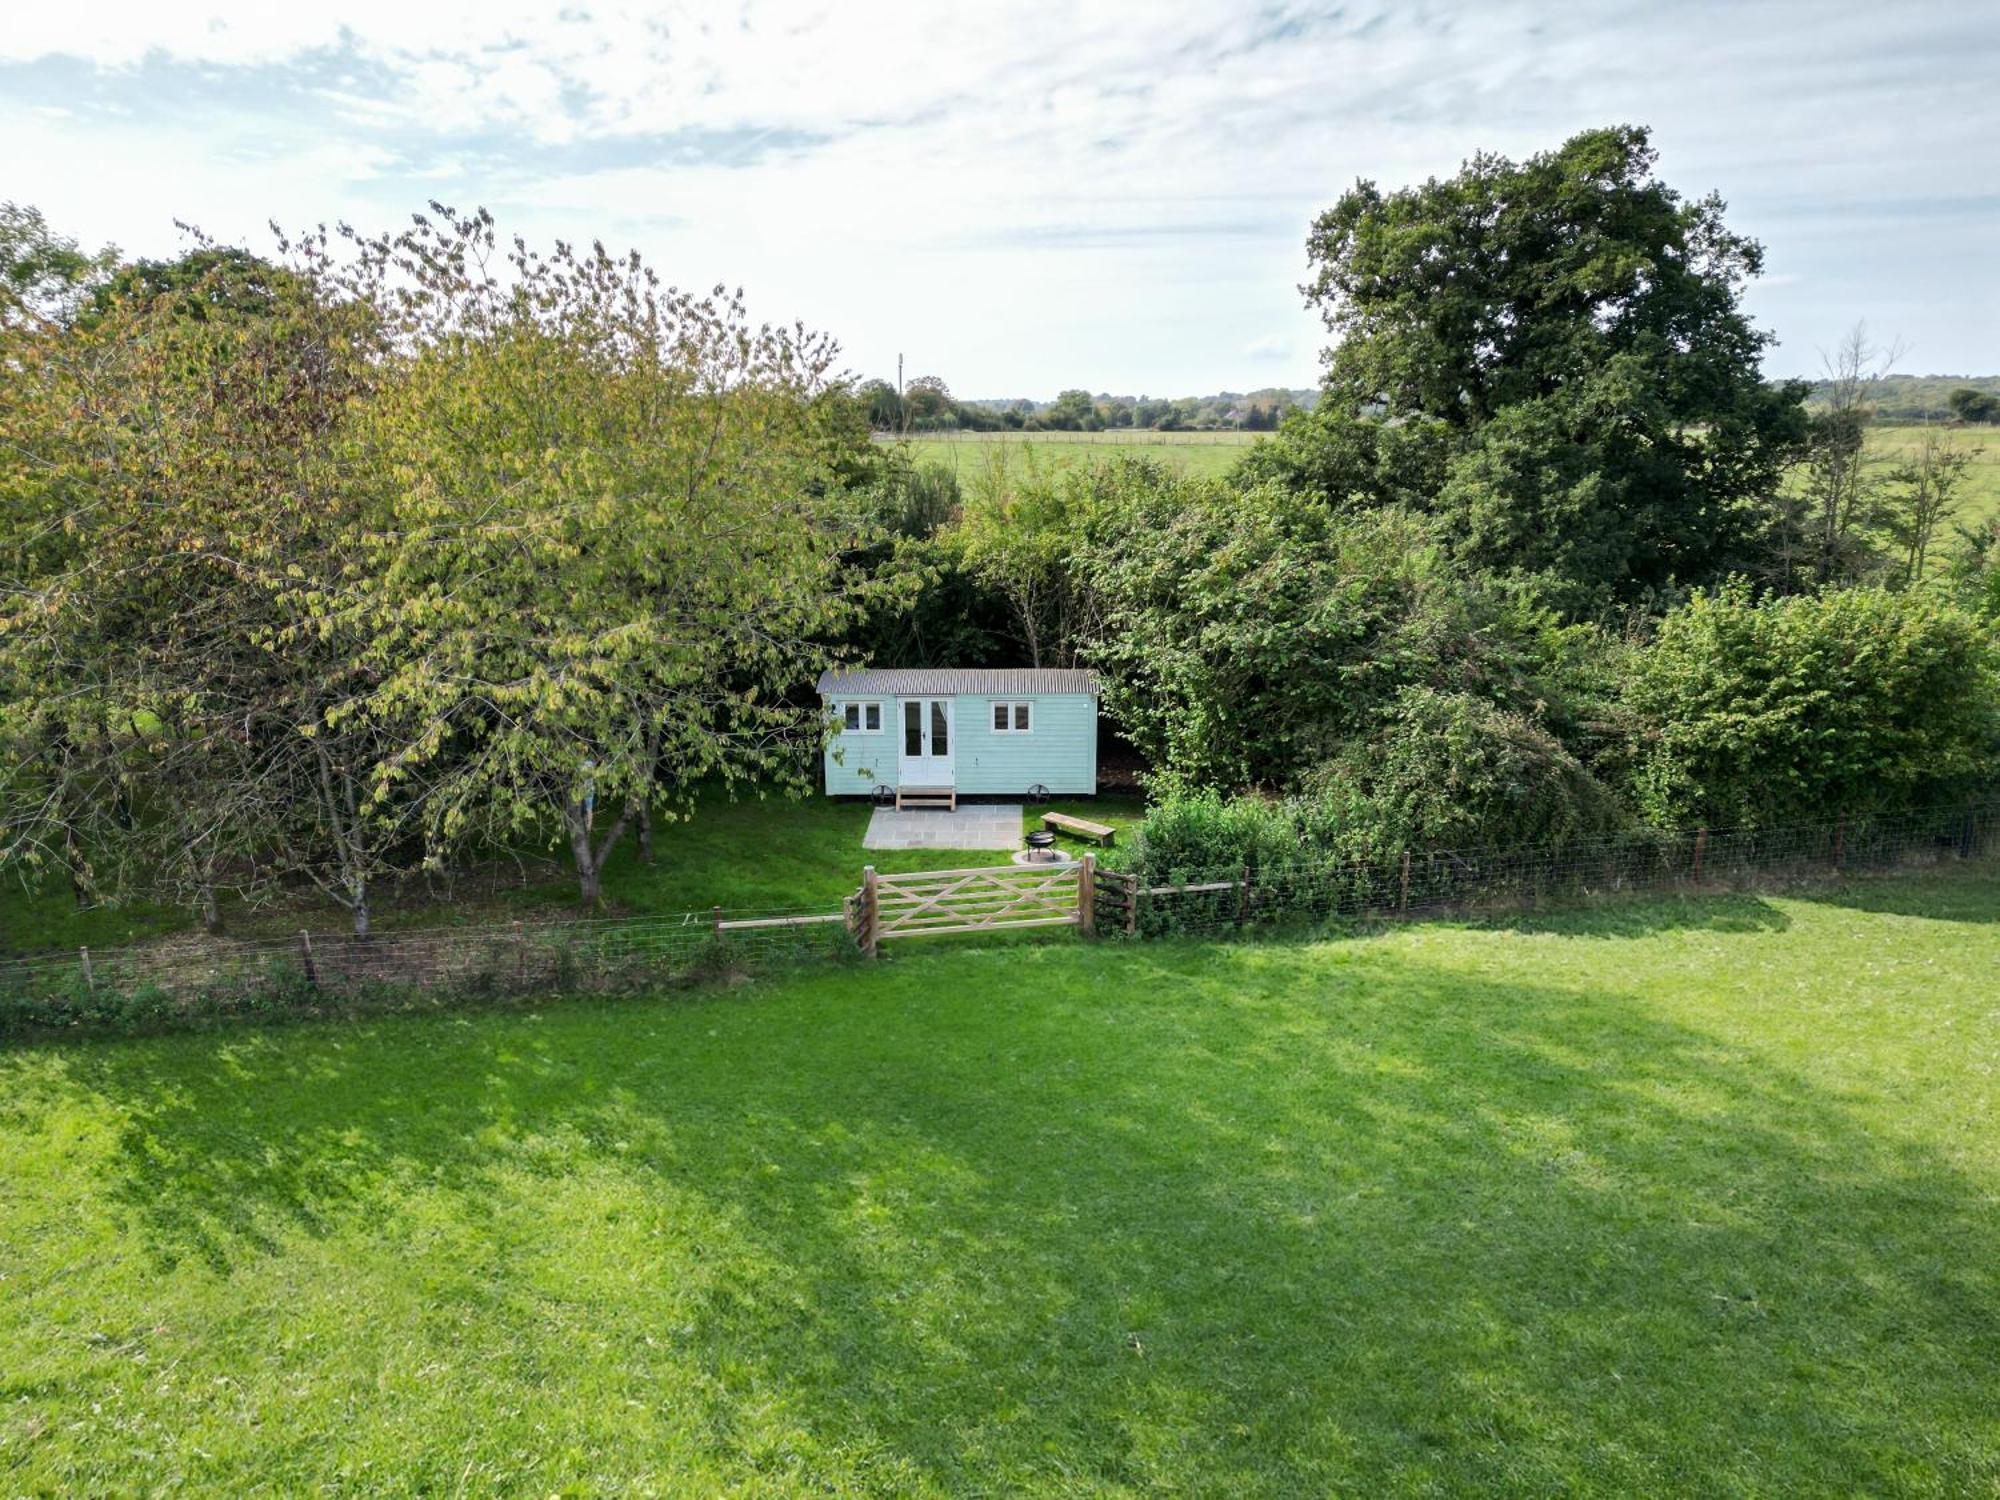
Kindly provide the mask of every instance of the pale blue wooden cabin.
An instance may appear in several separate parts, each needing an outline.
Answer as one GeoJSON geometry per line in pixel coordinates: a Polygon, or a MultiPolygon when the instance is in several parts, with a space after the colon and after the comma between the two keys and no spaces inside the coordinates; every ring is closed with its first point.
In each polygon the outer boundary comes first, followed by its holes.
{"type": "Polygon", "coordinates": [[[1052,795],[1094,795],[1097,787],[1098,689],[1093,673],[1072,669],[885,669],[825,672],[816,686],[836,725],[824,752],[825,791],[832,796],[872,796],[882,787],[894,789],[898,806],[954,807],[958,796],[1022,796],[1041,789],[1052,795]]]}

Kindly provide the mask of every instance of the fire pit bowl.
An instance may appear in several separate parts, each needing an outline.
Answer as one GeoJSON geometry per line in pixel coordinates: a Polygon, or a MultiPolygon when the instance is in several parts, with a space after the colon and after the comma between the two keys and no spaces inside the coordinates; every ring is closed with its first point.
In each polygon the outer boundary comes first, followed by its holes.
{"type": "Polygon", "coordinates": [[[1027,847],[1012,857],[1016,864],[1060,864],[1070,862],[1067,856],[1055,847],[1055,834],[1046,830],[1037,830],[1027,834],[1025,840],[1027,847]]]}

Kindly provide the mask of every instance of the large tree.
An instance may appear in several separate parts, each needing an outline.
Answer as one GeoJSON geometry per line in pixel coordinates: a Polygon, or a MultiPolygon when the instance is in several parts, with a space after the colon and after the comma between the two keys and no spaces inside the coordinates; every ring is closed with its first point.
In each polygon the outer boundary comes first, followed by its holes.
{"type": "Polygon", "coordinates": [[[1950,409],[1958,420],[1968,423],[2000,423],[2000,396],[1970,387],[1961,387],[1953,390],[1948,397],[1950,409]]]}
{"type": "Polygon", "coordinates": [[[67,868],[83,894],[129,890],[136,870],[215,917],[217,890],[268,890],[276,876],[317,881],[365,934],[379,877],[443,860],[470,839],[558,838],[570,846],[584,899],[595,900],[605,860],[657,800],[686,802],[697,779],[799,776],[822,726],[818,706],[795,690],[834,654],[851,611],[887,587],[853,567],[873,529],[848,480],[868,469],[867,435],[828,376],[834,346],[803,330],[752,325],[736,295],[676,292],[635,259],[573,249],[500,251],[489,218],[444,215],[397,236],[333,246],[319,234],[267,261],[205,244],[181,262],[131,268],[73,320],[26,312],[6,328],[0,399],[0,864],[67,868]]]}
{"type": "Polygon", "coordinates": [[[28,329],[41,322],[64,324],[72,319],[111,274],[117,263],[117,251],[108,246],[94,253],[82,250],[75,239],[53,231],[40,211],[30,205],[0,201],[0,329],[28,329]]]}
{"type": "Polygon", "coordinates": [[[371,545],[381,609],[367,660],[381,676],[377,707],[426,725],[392,774],[432,776],[432,840],[447,847],[474,832],[499,840],[556,832],[571,851],[582,900],[596,903],[607,858],[657,802],[686,806],[698,781],[794,778],[821,730],[820,710],[791,692],[818,669],[875,585],[842,563],[869,534],[861,504],[835,481],[850,444],[868,442],[825,400],[836,346],[805,329],[752,325],[737,293],[690,294],[665,286],[639,258],[570,248],[498,251],[490,218],[437,213],[403,235],[361,247],[366,298],[393,308],[393,354],[363,420],[371,447],[395,482],[386,499],[390,522],[371,545]]]}
{"type": "Polygon", "coordinates": [[[375,313],[328,285],[323,246],[305,245],[290,268],[205,245],[182,261],[112,279],[86,315],[15,330],[0,415],[0,572],[8,605],[0,614],[0,765],[6,832],[0,855],[31,869],[57,851],[80,890],[116,896],[141,881],[155,893],[188,902],[215,926],[220,889],[256,895],[287,873],[321,882],[366,932],[371,883],[416,826],[408,783],[385,785],[376,771],[400,749],[400,726],[364,711],[378,685],[359,656],[374,632],[359,549],[380,527],[377,484],[349,442],[349,414],[379,369],[375,313]]]}
{"type": "Polygon", "coordinates": [[[1086,654],[1103,675],[1105,710],[1154,767],[1184,785],[1230,790],[1252,783],[1286,788],[1376,729],[1401,690],[1413,686],[1474,693],[1503,708],[1548,716],[1560,694],[1551,681],[1581,627],[1559,628],[1520,590],[1464,574],[1439,554],[1435,523],[1398,510],[1346,515],[1271,484],[1233,493],[1217,481],[1167,476],[1145,464],[1123,463],[1097,471],[1095,499],[1073,567],[1093,591],[1094,635],[1086,654]]]}
{"type": "MultiPolygon", "coordinates": [[[[1425,502],[1442,516],[1452,549],[1476,566],[1543,575],[1566,606],[1578,611],[1714,578],[1745,563],[1755,549],[1764,505],[1801,436],[1801,384],[1766,384],[1758,365],[1771,336],[1753,326],[1739,303],[1743,286],[1762,269],[1762,247],[1726,227],[1719,198],[1686,199],[1660,179],[1646,130],[1622,126],[1590,131],[1526,162],[1480,154],[1455,175],[1388,193],[1364,180],[1315,221],[1308,244],[1313,275],[1304,290],[1338,340],[1326,354],[1325,395],[1293,446],[1362,447],[1346,430],[1360,421],[1405,426],[1438,446],[1443,478],[1425,502]]],[[[1332,467],[1357,482],[1329,499],[1349,504],[1375,501],[1366,464],[1332,467]]]]}

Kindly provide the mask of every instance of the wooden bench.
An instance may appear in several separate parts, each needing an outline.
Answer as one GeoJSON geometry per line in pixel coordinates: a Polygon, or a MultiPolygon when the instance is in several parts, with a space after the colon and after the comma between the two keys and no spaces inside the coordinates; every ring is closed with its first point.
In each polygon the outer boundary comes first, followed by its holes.
{"type": "Polygon", "coordinates": [[[1110,826],[1056,812],[1043,813],[1043,824],[1051,830],[1070,833],[1081,838],[1088,838],[1108,847],[1115,843],[1115,829],[1110,826]]]}

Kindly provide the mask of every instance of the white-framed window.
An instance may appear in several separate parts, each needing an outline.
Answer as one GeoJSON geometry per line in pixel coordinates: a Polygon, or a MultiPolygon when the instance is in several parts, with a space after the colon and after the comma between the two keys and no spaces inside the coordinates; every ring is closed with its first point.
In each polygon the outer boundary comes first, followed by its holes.
{"type": "Polygon", "coordinates": [[[993,733],[1028,733],[1032,731],[1032,704],[1028,702],[994,702],[991,706],[991,722],[993,733]]]}
{"type": "Polygon", "coordinates": [[[839,707],[839,715],[842,731],[848,734],[880,734],[882,730],[882,706],[880,701],[844,701],[839,707]]]}

